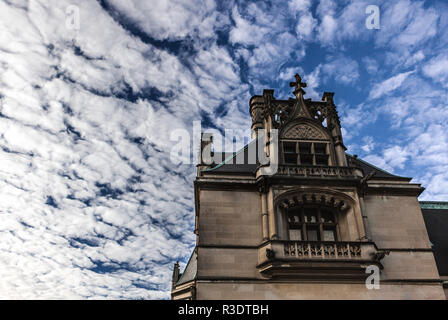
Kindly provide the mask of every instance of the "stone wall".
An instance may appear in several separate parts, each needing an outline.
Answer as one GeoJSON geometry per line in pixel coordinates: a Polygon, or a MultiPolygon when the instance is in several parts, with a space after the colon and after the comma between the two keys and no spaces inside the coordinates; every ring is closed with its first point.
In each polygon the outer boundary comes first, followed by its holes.
{"type": "Polygon", "coordinates": [[[305,299],[338,299],[343,300],[347,299],[358,300],[375,299],[379,300],[394,299],[444,299],[445,297],[442,287],[438,284],[423,284],[385,283],[381,284],[379,290],[374,289],[368,290],[362,282],[357,284],[341,283],[278,283],[274,283],[226,282],[197,282],[198,299],[223,299],[227,300],[246,299],[274,300],[279,299],[290,299],[294,300],[305,299]]]}

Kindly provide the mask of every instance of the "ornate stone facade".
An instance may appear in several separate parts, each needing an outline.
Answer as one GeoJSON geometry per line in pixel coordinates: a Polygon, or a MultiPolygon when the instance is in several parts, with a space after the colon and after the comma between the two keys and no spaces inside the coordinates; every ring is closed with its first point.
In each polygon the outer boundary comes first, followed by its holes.
{"type": "Polygon", "coordinates": [[[313,126],[306,124],[297,124],[289,129],[284,133],[282,137],[284,138],[291,139],[297,139],[318,140],[326,140],[329,138],[318,129],[313,126]]]}
{"type": "MultiPolygon", "coordinates": [[[[279,132],[278,150],[280,163],[275,173],[271,175],[259,174],[263,167],[260,163],[235,164],[231,161],[200,165],[195,182],[196,246],[184,273],[180,275],[177,266],[173,278],[172,299],[445,299],[444,293],[417,198],[423,189],[419,184],[411,183],[411,179],[390,174],[346,153],[341,132],[340,120],[333,99],[333,93],[325,92],[320,102],[304,99],[306,83],[297,75],[291,85],[294,89],[295,99],[277,100],[272,89],[250,99],[250,112],[254,139],[258,139],[259,130],[269,131],[276,128],[279,132]],[[378,270],[380,289],[369,289],[365,284],[371,268],[378,270]]],[[[238,153],[245,155],[249,148],[245,148],[238,153]]]]}

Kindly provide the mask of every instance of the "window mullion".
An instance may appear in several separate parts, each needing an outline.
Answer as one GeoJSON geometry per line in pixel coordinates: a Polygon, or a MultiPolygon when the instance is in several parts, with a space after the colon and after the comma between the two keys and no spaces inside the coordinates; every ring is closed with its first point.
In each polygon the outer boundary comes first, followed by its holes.
{"type": "Polygon", "coordinates": [[[301,220],[303,221],[302,226],[302,228],[303,240],[306,241],[308,240],[306,229],[306,222],[304,213],[304,209],[302,206],[301,211],[301,220]]]}
{"type": "Polygon", "coordinates": [[[314,143],[311,143],[311,147],[312,161],[313,165],[317,165],[316,164],[315,154],[314,143]]]}
{"type": "Polygon", "coordinates": [[[296,164],[299,165],[300,165],[300,160],[299,151],[299,147],[298,142],[295,143],[296,159],[296,164]]]}
{"type": "Polygon", "coordinates": [[[319,240],[322,241],[323,241],[323,224],[321,220],[321,212],[320,207],[318,207],[317,212],[317,219],[319,231],[319,240]]]}

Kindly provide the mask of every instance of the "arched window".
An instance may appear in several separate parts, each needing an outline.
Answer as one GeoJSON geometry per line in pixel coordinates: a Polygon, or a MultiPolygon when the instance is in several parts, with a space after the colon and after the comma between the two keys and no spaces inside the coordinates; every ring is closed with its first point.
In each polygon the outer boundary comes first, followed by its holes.
{"type": "Polygon", "coordinates": [[[289,240],[306,241],[338,241],[339,237],[337,227],[337,209],[314,205],[309,206],[293,207],[287,210],[288,228],[289,240]]]}

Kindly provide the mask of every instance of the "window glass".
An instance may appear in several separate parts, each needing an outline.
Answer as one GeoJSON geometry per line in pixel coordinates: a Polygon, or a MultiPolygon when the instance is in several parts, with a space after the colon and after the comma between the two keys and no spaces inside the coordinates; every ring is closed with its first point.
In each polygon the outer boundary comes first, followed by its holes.
{"type": "Polygon", "coordinates": [[[335,234],[334,230],[328,229],[324,229],[323,234],[323,241],[335,241],[335,234]]]}
{"type": "Polygon", "coordinates": [[[317,229],[313,228],[307,228],[307,240],[310,241],[318,241],[318,233],[317,229]]]}
{"type": "Polygon", "coordinates": [[[319,143],[315,143],[314,146],[314,150],[315,154],[319,154],[323,155],[327,154],[326,148],[326,144],[319,143]]]}
{"type": "Polygon", "coordinates": [[[302,154],[301,152],[300,157],[301,166],[302,165],[313,165],[313,155],[311,154],[302,154]]]}
{"type": "Polygon", "coordinates": [[[308,143],[302,142],[300,143],[299,144],[299,153],[302,154],[311,154],[311,143],[308,143]]]}
{"type": "Polygon", "coordinates": [[[302,207],[296,207],[292,208],[286,212],[287,216],[288,230],[290,240],[300,241],[304,240],[311,241],[338,241],[337,231],[336,213],[333,209],[315,204],[313,205],[309,205],[302,207]]]}
{"type": "Polygon", "coordinates": [[[310,142],[295,142],[286,141],[282,142],[283,148],[283,153],[285,164],[297,164],[307,166],[317,165],[318,166],[328,166],[330,158],[329,156],[328,143],[310,142]]]}
{"type": "Polygon", "coordinates": [[[298,163],[298,155],[296,151],[296,143],[288,142],[283,142],[284,158],[284,163],[286,164],[290,164],[297,165],[298,163]]]}
{"type": "Polygon", "coordinates": [[[284,142],[283,144],[283,148],[284,152],[289,153],[296,153],[296,143],[290,142],[284,142]]]}
{"type": "Polygon", "coordinates": [[[328,155],[317,155],[316,153],[316,165],[323,166],[328,166],[328,155]]]}
{"type": "Polygon", "coordinates": [[[302,233],[300,229],[290,229],[289,232],[289,239],[292,240],[302,240],[302,233]]]}
{"type": "Polygon", "coordinates": [[[288,164],[297,164],[297,156],[294,154],[285,154],[285,163],[288,164]]]}

